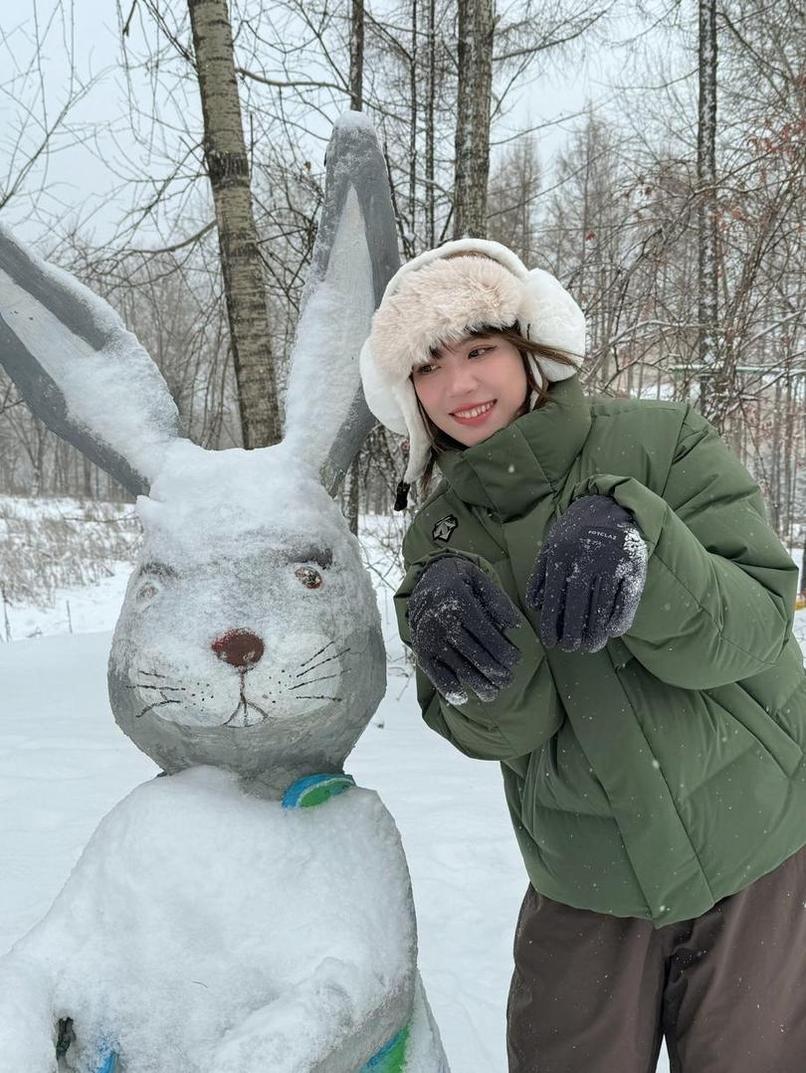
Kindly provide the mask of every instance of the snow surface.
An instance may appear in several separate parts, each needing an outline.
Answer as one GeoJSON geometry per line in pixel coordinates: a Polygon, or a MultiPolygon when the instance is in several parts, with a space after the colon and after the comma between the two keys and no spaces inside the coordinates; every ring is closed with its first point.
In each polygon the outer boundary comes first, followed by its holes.
{"type": "Polygon", "coordinates": [[[609,636],[620,636],[628,631],[635,617],[646,580],[648,561],[648,549],[639,529],[632,524],[626,527],[624,545],[625,559],[616,566],[615,577],[621,580],[621,614],[617,621],[610,624],[609,636]]]}
{"type": "MultiPolygon", "coordinates": [[[[412,680],[406,675],[390,596],[395,579],[383,564],[376,564],[377,591],[390,662],[389,689],[379,712],[346,765],[360,784],[376,789],[398,823],[407,855],[418,915],[421,971],[454,1073],[505,1073],[504,1020],[515,917],[526,883],[504,804],[498,765],[467,760],[424,726],[418,717],[412,680]]],[[[4,697],[0,735],[0,952],[4,950],[43,917],[100,819],[134,787],[155,775],[156,767],[115,728],[106,697],[106,660],[125,582],[123,571],[100,586],[60,591],[52,611],[16,609],[16,615],[33,617],[44,636],[0,646],[0,674],[4,697]],[[67,635],[61,603],[69,598],[73,616],[74,636],[67,635]]],[[[806,648],[806,610],[796,614],[795,634],[806,648]]],[[[657,1073],[669,1073],[664,1054],[657,1073]]]]}
{"type": "MultiPolygon", "coordinates": [[[[52,606],[42,607],[30,604],[11,604],[7,611],[12,640],[25,640],[40,636],[73,633],[81,634],[113,629],[123,601],[132,569],[131,563],[115,563],[110,566],[111,573],[94,584],[85,586],[73,586],[57,589],[52,606]]],[[[0,640],[4,639],[0,623],[0,640]]]]}

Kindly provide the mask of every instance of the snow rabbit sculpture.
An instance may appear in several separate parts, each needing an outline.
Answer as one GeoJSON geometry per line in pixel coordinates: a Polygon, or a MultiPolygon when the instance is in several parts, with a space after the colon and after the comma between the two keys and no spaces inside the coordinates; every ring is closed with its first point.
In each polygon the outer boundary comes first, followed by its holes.
{"type": "Polygon", "coordinates": [[[109,693],[119,727],[167,773],[137,788],[102,820],[47,916],[0,961],[0,1073],[392,1073],[442,1073],[448,1069],[417,973],[415,920],[407,869],[395,824],[374,792],[354,787],[342,764],[383,696],[385,673],[378,611],[357,547],[330,495],[372,423],[360,393],[356,358],[375,305],[398,260],[383,161],[369,124],[354,114],[339,121],[329,148],[327,197],[294,351],[283,443],[261,450],[208,452],[177,436],[176,408],[156,367],[109,306],[69,277],[0,235],[0,358],[35,413],[135,493],[146,537],[141,558],[129,584],[109,661],[109,693]]]}

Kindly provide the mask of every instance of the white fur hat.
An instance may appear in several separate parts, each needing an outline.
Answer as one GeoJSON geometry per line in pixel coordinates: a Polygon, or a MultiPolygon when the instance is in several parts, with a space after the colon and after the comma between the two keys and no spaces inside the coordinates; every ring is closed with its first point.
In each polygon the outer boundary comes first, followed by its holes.
{"type": "Polygon", "coordinates": [[[577,363],[573,367],[540,357],[529,357],[534,375],[544,382],[572,377],[583,360],[585,345],[585,317],[577,304],[554,276],[540,269],[527,270],[518,257],[500,243],[466,237],[425,252],[401,267],[388,283],[381,303],[373,317],[370,334],[359,355],[364,395],[371,412],[390,430],[410,438],[409,460],[404,480],[410,484],[420,477],[428,460],[430,441],[417,401],[410,375],[413,366],[429,361],[431,347],[460,340],[467,332],[486,326],[503,328],[517,324],[524,337],[568,354],[577,363]]]}

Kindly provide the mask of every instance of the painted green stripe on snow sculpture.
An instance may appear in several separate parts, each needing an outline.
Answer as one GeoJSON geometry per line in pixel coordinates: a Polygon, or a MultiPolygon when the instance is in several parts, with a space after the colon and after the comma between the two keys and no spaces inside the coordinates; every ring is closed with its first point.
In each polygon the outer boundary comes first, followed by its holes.
{"type": "Polygon", "coordinates": [[[354,778],[346,774],[314,774],[296,780],[284,793],[282,799],[283,808],[301,808],[314,807],[322,804],[341,793],[355,786],[354,778]]]}
{"type": "Polygon", "coordinates": [[[395,1036],[372,1058],[363,1066],[359,1073],[403,1073],[406,1059],[407,1042],[409,1035],[409,1027],[407,1026],[395,1036]]]}

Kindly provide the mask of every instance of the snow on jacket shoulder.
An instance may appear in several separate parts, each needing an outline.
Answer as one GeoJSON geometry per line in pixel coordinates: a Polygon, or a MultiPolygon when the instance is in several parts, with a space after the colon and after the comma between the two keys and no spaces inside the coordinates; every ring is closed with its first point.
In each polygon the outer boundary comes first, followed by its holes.
{"type": "Polygon", "coordinates": [[[491,703],[449,704],[418,671],[418,697],[426,722],[469,756],[502,761],[509,810],[534,888],[564,903],[616,915],[646,917],[659,926],[692,917],[771,870],[806,843],[806,773],[802,752],[806,738],[806,681],[800,649],[790,633],[798,570],[766,522],[759,488],[709,424],[686,404],[629,400],[586,400],[575,378],[553,385],[548,403],[474,447],[444,455],[439,462],[445,480],[418,513],[403,543],[407,573],[395,599],[401,636],[408,642],[407,598],[427,561],[448,551],[470,557],[503,587],[521,611],[521,624],[507,634],[523,655],[513,682],[491,703]],[[589,493],[609,494],[633,513],[649,547],[647,583],[631,630],[597,654],[544,651],[535,633],[536,616],[522,599],[548,524],[576,498],[589,493]]]}

